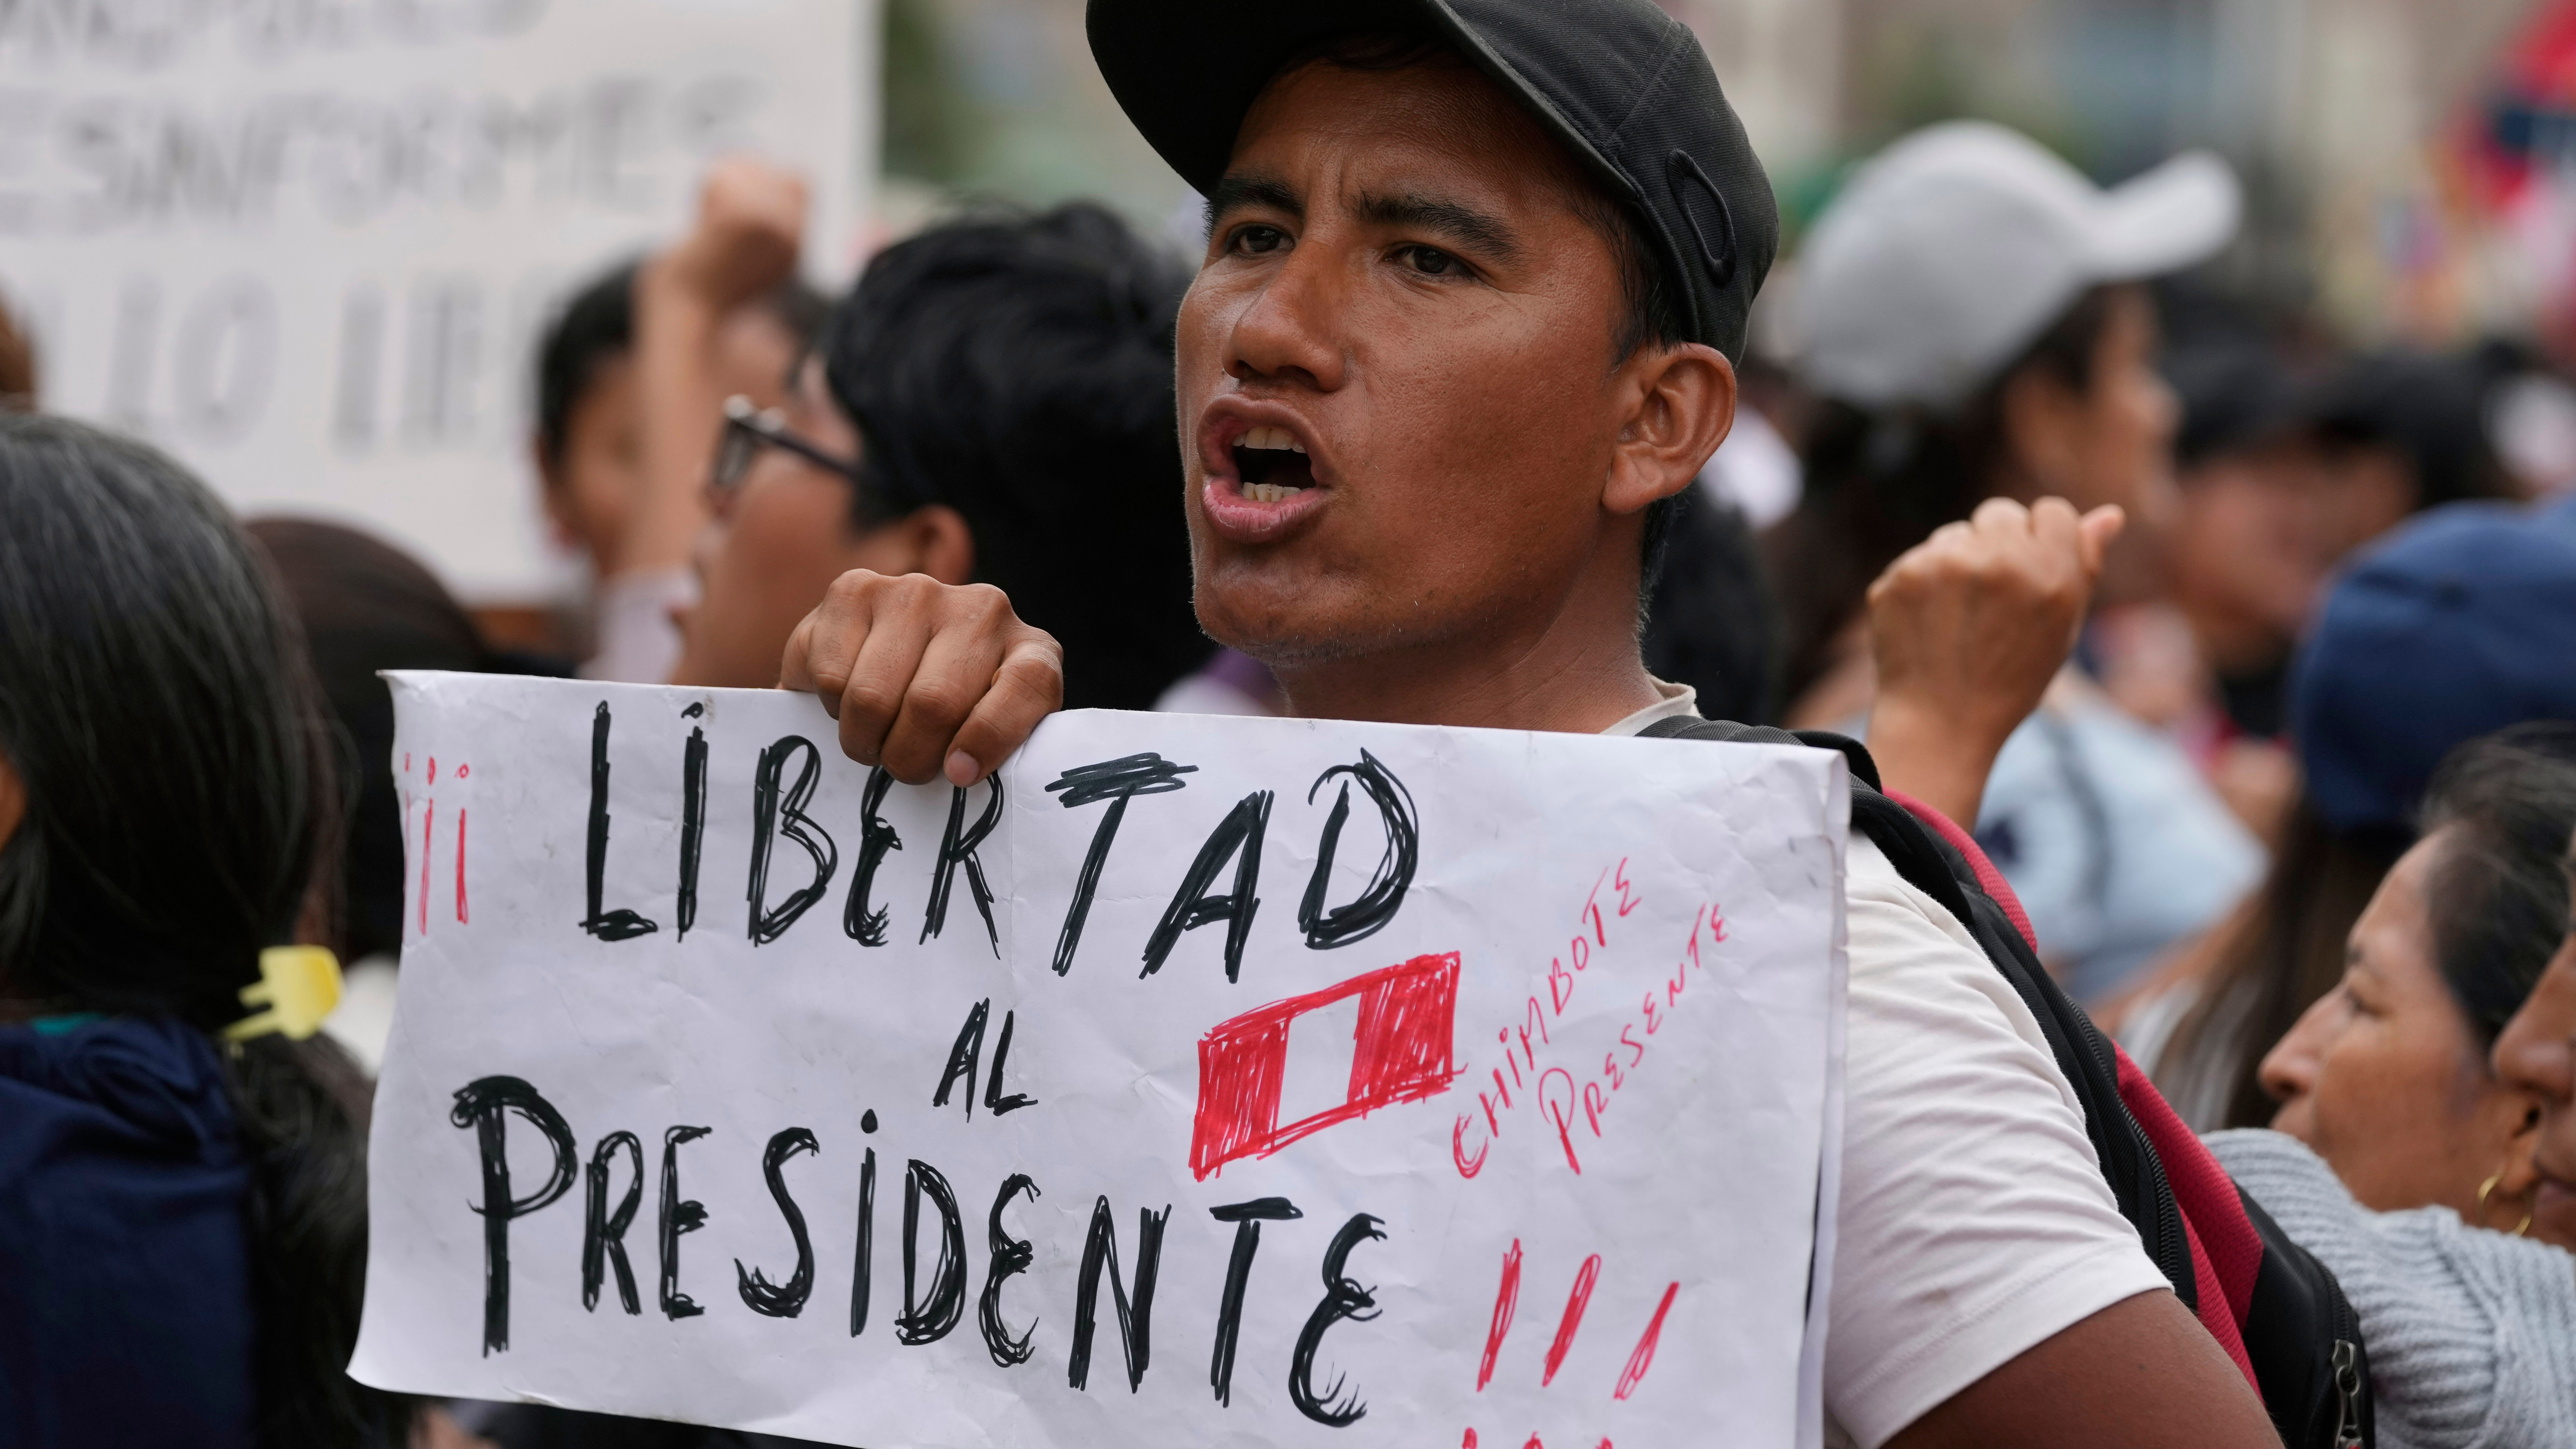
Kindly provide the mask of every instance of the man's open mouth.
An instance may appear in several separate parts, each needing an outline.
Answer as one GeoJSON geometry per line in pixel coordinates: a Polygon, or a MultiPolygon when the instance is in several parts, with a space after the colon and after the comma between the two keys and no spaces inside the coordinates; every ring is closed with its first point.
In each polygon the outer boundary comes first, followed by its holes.
{"type": "Polygon", "coordinates": [[[1229,450],[1240,481],[1241,496],[1253,502],[1276,503],[1291,500],[1316,484],[1306,448],[1286,429],[1273,426],[1251,426],[1229,450]]]}

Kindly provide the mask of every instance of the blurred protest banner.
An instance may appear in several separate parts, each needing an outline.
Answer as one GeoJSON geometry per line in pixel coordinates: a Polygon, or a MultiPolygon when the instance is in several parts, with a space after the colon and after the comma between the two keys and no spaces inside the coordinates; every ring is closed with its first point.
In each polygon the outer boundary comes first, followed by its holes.
{"type": "Polygon", "coordinates": [[[672,1418],[887,1449],[907,1445],[1814,1445],[1823,1301],[1839,1157],[1845,766],[1832,752],[1455,729],[1095,712],[1054,716],[989,785],[907,787],[849,761],[813,697],[404,673],[394,677],[412,874],[399,1007],[373,1120],[368,1307],[353,1374],[385,1388],[672,1418]]]}
{"type": "Polygon", "coordinates": [[[178,453],[240,508],[311,512],[368,527],[423,553],[469,598],[528,601],[553,583],[526,440],[535,336],[564,290],[594,270],[683,229],[705,163],[730,151],[753,151],[807,175],[815,198],[806,270],[835,279],[848,271],[876,127],[874,0],[44,0],[0,6],[0,288],[37,334],[48,407],[135,430],[178,453]]]}

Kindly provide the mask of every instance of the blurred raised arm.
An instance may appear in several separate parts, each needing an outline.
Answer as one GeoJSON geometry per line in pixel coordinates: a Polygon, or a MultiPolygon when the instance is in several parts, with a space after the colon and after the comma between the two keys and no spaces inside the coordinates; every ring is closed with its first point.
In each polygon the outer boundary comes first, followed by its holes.
{"type": "Polygon", "coordinates": [[[1946,525],[1891,565],[1868,592],[1869,621],[1879,683],[1869,723],[1869,745],[1887,785],[1936,807],[1964,828],[1973,829],[1988,775],[2006,739],[2035,708],[2077,641],[2108,544],[2125,520],[2115,505],[2080,516],[2062,499],[2048,498],[2028,507],[2007,499],[1990,499],[1967,521],[1946,525]]]}
{"type": "Polygon", "coordinates": [[[638,573],[682,567],[706,518],[705,483],[722,427],[723,384],[715,362],[717,335],[728,315],[781,285],[796,269],[807,206],[807,188],[799,177],[745,157],[718,162],[703,184],[697,223],[685,240],[640,267],[635,284],[636,369],[643,449],[642,494],[630,514],[619,554],[619,573],[638,573]]]}

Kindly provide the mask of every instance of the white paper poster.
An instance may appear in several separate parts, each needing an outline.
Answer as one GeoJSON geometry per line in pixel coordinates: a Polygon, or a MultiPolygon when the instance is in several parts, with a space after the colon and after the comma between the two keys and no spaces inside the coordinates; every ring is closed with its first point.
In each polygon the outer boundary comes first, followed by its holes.
{"type": "Polygon", "coordinates": [[[46,407],[135,431],[176,452],[242,511],[294,511],[348,520],[421,554],[468,598],[533,601],[554,583],[527,441],[537,333],[566,292],[609,264],[683,233],[703,170],[715,156],[747,150],[804,173],[814,198],[805,269],[822,281],[847,277],[876,140],[875,0],[35,0],[0,4],[0,294],[36,335],[46,407]]]}
{"type": "Polygon", "coordinates": [[[399,1005],[372,1128],[370,1270],[356,1376],[391,1389],[656,1416],[867,1446],[1748,1446],[1814,1443],[1819,1332],[1808,1297],[1838,1159],[1845,765],[1829,751],[1377,725],[1077,711],[1050,719],[989,785],[907,787],[848,761],[811,696],[409,673],[395,676],[411,887],[399,1005]]]}

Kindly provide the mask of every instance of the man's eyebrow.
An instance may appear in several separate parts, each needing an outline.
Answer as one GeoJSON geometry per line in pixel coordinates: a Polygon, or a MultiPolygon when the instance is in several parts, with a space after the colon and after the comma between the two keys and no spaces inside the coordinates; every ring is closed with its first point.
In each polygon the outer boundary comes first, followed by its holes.
{"type": "Polygon", "coordinates": [[[1362,194],[1354,209],[1366,222],[1383,227],[1420,229],[1449,237],[1505,262],[1519,261],[1526,251],[1511,228],[1498,218],[1461,203],[1416,192],[1393,195],[1362,194]]]}
{"type": "Polygon", "coordinates": [[[1285,181],[1265,175],[1228,174],[1220,180],[1208,197],[1207,212],[1212,227],[1217,218],[1239,208],[1262,207],[1282,212],[1302,220],[1305,210],[1302,196],[1285,181]]]}

